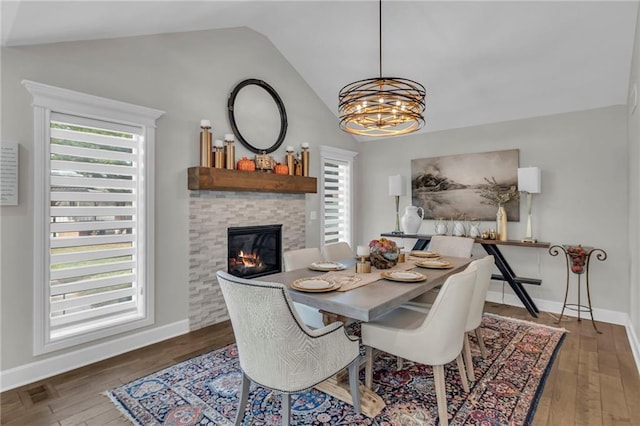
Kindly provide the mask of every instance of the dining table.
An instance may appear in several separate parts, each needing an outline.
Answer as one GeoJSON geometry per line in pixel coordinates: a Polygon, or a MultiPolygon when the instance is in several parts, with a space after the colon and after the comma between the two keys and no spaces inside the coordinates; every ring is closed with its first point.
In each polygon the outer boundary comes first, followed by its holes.
{"type": "MultiPolygon", "coordinates": [[[[415,262],[422,263],[427,259],[407,254],[405,261],[387,270],[381,270],[371,267],[370,273],[356,273],[356,258],[344,259],[338,262],[343,269],[338,271],[319,271],[308,267],[274,274],[261,278],[266,281],[281,283],[288,286],[290,296],[293,301],[319,309],[323,316],[323,322],[327,324],[336,321],[372,321],[399,307],[414,298],[443,284],[449,276],[465,269],[472,259],[468,258],[444,257],[439,259],[450,263],[446,268],[425,268],[417,266],[415,262]],[[302,291],[295,284],[304,279],[319,278],[329,280],[337,278],[345,283],[339,288],[328,291],[302,291]],[[382,277],[394,271],[413,271],[426,276],[425,280],[404,282],[387,279],[382,277]]],[[[351,395],[344,372],[317,385],[317,389],[352,405],[351,395]]],[[[381,397],[364,385],[360,385],[361,403],[362,412],[373,419],[386,406],[381,397]]]]}

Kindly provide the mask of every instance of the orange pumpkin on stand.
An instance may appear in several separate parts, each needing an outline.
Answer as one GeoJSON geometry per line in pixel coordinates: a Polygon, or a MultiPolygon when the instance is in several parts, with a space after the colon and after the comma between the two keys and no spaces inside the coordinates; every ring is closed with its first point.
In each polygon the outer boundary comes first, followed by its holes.
{"type": "Polygon", "coordinates": [[[242,159],[238,161],[237,165],[237,169],[241,171],[251,171],[251,172],[255,171],[256,167],[255,162],[252,160],[247,159],[247,157],[242,157],[242,159]]]}
{"type": "Polygon", "coordinates": [[[275,173],[281,175],[288,175],[289,171],[288,166],[285,164],[277,163],[274,168],[275,173]]]}

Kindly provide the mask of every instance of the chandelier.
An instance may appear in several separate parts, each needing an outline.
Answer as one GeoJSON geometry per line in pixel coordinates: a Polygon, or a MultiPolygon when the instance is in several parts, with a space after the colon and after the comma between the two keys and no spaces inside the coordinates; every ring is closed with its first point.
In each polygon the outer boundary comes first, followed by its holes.
{"type": "Polygon", "coordinates": [[[416,131],[423,127],[424,123],[425,97],[425,88],[421,84],[409,79],[382,76],[382,0],[379,0],[379,77],[361,80],[346,85],[339,91],[339,113],[340,127],[343,131],[357,135],[377,137],[402,135],[416,131]]]}

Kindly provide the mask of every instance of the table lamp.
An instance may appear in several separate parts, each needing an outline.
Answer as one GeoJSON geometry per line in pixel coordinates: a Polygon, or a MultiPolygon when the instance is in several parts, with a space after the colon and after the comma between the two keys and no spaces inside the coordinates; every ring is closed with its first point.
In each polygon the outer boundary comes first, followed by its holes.
{"type": "Polygon", "coordinates": [[[394,231],[391,233],[396,234],[400,234],[404,233],[400,230],[399,217],[399,197],[405,195],[405,189],[403,181],[403,177],[400,175],[394,175],[389,177],[389,195],[395,197],[396,218],[394,231]]]}
{"type": "Polygon", "coordinates": [[[532,236],[532,229],[531,208],[532,194],[541,192],[541,173],[540,168],[536,167],[517,168],[518,186],[518,190],[526,193],[527,199],[527,208],[528,212],[526,234],[524,238],[520,241],[527,243],[535,243],[536,241],[532,236]]]}

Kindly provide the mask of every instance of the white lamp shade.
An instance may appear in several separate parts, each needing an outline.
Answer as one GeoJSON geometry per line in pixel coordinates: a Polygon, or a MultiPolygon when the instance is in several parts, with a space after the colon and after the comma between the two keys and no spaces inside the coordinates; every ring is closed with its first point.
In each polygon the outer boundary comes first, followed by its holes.
{"type": "Polygon", "coordinates": [[[518,190],[521,191],[531,193],[541,193],[541,173],[540,168],[536,167],[528,167],[524,168],[517,168],[518,186],[518,190]]]}
{"type": "Polygon", "coordinates": [[[389,176],[389,196],[401,196],[405,195],[405,189],[403,181],[403,177],[400,175],[389,176]]]}

